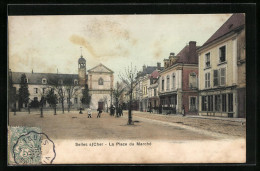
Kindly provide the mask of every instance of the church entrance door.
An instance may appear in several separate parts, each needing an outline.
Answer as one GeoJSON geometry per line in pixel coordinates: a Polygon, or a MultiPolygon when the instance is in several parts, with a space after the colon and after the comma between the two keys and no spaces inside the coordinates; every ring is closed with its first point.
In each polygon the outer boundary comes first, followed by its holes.
{"type": "Polygon", "coordinates": [[[98,102],[98,109],[99,107],[102,111],[103,110],[104,102],[98,102]]]}

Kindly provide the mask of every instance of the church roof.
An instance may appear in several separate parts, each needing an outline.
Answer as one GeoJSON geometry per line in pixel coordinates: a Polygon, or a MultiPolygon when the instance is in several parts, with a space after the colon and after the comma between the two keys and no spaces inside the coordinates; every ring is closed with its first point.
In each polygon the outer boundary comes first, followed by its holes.
{"type": "Polygon", "coordinates": [[[115,73],[113,71],[101,63],[100,64],[88,70],[89,73],[94,73],[92,72],[101,73],[115,73]]]}
{"type": "Polygon", "coordinates": [[[69,84],[74,84],[74,80],[77,79],[78,79],[78,74],[66,74],[48,73],[34,73],[16,72],[12,72],[12,79],[14,84],[19,84],[22,74],[25,74],[27,79],[28,79],[28,84],[35,84],[39,85],[42,84],[42,80],[44,77],[47,81],[47,84],[57,84],[59,80],[62,80],[64,85],[69,84]]]}

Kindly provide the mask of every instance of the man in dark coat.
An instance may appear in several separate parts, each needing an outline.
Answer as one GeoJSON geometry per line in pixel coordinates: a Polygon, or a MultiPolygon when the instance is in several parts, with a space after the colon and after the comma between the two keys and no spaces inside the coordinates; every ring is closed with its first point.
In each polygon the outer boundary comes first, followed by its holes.
{"type": "Polygon", "coordinates": [[[101,117],[102,109],[100,107],[97,109],[98,113],[97,118],[100,118],[101,117]]]}

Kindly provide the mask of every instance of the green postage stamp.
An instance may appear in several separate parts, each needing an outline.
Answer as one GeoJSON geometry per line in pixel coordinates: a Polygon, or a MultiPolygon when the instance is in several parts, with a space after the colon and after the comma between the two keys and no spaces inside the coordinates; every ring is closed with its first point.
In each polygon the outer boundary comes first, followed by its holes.
{"type": "Polygon", "coordinates": [[[52,164],[52,163],[56,156],[55,147],[54,142],[44,133],[42,133],[41,129],[36,127],[9,127],[8,132],[8,137],[9,143],[8,152],[9,158],[8,156],[8,161],[10,165],[31,165],[48,164],[52,164]]]}

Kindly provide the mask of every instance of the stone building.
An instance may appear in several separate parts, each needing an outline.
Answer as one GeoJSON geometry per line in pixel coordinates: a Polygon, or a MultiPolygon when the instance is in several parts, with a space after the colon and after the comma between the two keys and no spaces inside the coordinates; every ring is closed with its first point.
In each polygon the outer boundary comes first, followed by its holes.
{"type": "MultiPolygon", "coordinates": [[[[158,92],[159,86],[158,88],[159,82],[158,84],[159,78],[159,71],[157,68],[156,70],[152,72],[149,78],[150,78],[150,83],[148,88],[148,92],[149,104],[148,106],[150,106],[153,112],[154,114],[154,112],[158,112],[158,109],[160,102],[158,94],[158,92]]],[[[159,66],[160,68],[160,64],[159,62],[159,66]]]]}
{"type": "MultiPolygon", "coordinates": [[[[108,68],[102,64],[100,64],[87,71],[86,65],[86,61],[81,54],[81,56],[78,60],[78,74],[65,74],[57,73],[35,73],[32,71],[31,73],[17,72],[13,72],[9,71],[12,79],[13,85],[16,89],[16,93],[17,95],[20,85],[21,80],[21,75],[25,74],[27,79],[29,94],[30,92],[29,101],[39,101],[46,96],[48,91],[51,89],[55,90],[55,93],[58,95],[58,91],[64,92],[64,103],[66,109],[70,103],[70,108],[78,109],[82,106],[81,102],[82,96],[82,92],[87,83],[89,88],[89,93],[91,96],[91,102],[90,106],[92,109],[96,109],[99,107],[103,108],[110,105],[112,101],[111,96],[112,91],[113,87],[113,82],[114,78],[113,75],[113,71],[108,68]]],[[[17,101],[16,106],[22,108],[27,106],[27,104],[19,104],[19,101],[17,101]]],[[[61,108],[61,97],[58,96],[58,104],[56,108],[61,108]]],[[[45,102],[44,105],[47,109],[49,106],[49,104],[45,102]]]]}
{"type": "Polygon", "coordinates": [[[198,56],[196,50],[198,47],[194,41],[190,41],[188,46],[187,44],[176,56],[174,53],[170,53],[169,59],[164,59],[164,70],[159,72],[160,76],[159,83],[159,91],[160,103],[163,108],[163,113],[182,113],[183,106],[186,114],[197,114],[197,108],[198,100],[197,98],[198,94],[197,90],[198,68],[198,56]]]}
{"type": "Polygon", "coordinates": [[[162,70],[163,68],[162,66],[161,68],[161,63],[157,63],[157,66],[143,66],[143,70],[139,72],[138,72],[136,80],[137,82],[137,84],[134,92],[135,92],[136,103],[137,102],[139,103],[138,108],[139,106],[138,110],[143,111],[147,111],[148,107],[149,98],[148,97],[148,90],[150,86],[150,77],[151,73],[155,71],[156,70],[162,70]]]}
{"type": "Polygon", "coordinates": [[[218,116],[229,117],[245,117],[245,93],[246,87],[245,56],[245,18],[244,14],[237,13],[232,15],[198,50],[199,56],[199,103],[200,101],[199,112],[200,115],[218,116]]]}

